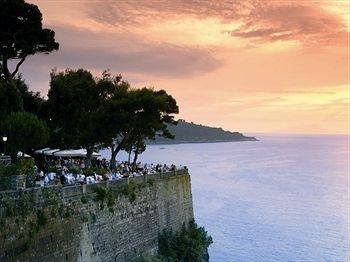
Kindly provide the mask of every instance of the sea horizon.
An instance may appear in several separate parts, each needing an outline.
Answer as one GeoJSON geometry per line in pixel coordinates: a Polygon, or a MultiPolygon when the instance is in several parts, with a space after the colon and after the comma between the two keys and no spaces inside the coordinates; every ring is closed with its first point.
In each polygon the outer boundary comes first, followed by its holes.
{"type": "MultiPolygon", "coordinates": [[[[347,241],[348,216],[347,209],[349,198],[347,186],[349,182],[347,137],[336,135],[331,136],[317,135],[290,135],[270,135],[258,137],[259,141],[246,141],[251,143],[240,143],[234,142],[150,145],[140,157],[140,161],[157,164],[157,160],[169,164],[182,164],[188,166],[191,177],[195,216],[198,222],[204,225],[209,234],[213,236],[215,242],[209,249],[210,257],[212,262],[231,261],[291,261],[317,261],[321,260],[336,261],[345,261],[350,253],[347,241]]],[[[118,159],[122,160],[128,155],[123,152],[118,159]]]]}

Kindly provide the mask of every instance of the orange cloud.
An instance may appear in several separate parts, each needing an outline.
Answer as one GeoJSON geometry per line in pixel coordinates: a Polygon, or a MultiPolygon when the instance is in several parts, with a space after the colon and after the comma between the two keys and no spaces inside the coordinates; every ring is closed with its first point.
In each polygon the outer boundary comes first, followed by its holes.
{"type": "Polygon", "coordinates": [[[274,2],[255,5],[243,19],[243,25],[238,29],[231,32],[232,36],[251,39],[264,42],[265,41],[271,42],[281,40],[285,41],[290,40],[297,40],[307,45],[317,44],[320,45],[345,45],[347,38],[347,33],[346,26],[340,17],[327,11],[316,4],[310,5],[305,5],[306,1],[300,2],[296,2],[280,1],[276,3],[274,2]]]}
{"type": "Polygon", "coordinates": [[[43,12],[45,25],[55,29],[61,50],[48,56],[34,56],[24,66],[23,74],[33,89],[47,92],[50,68],[82,67],[92,70],[96,75],[108,67],[112,72],[121,73],[137,87],[152,86],[165,89],[175,96],[180,106],[180,117],[202,123],[242,131],[301,133],[346,133],[349,95],[347,91],[348,83],[349,6],[346,2],[321,0],[314,1],[216,0],[140,0],[60,1],[32,0],[43,12]]]}
{"type": "Polygon", "coordinates": [[[261,1],[249,0],[241,1],[229,0],[215,1],[205,0],[199,1],[191,0],[169,1],[139,1],[126,0],[116,2],[106,1],[102,6],[100,2],[87,4],[86,12],[90,18],[100,23],[118,27],[129,26],[143,26],[153,23],[158,23],[164,20],[178,19],[179,20],[189,17],[197,19],[217,18],[224,24],[235,22],[241,23],[240,27],[231,31],[225,29],[222,33],[230,33],[232,36],[257,41],[266,41],[271,42],[281,40],[297,40],[308,45],[316,43],[323,45],[345,44],[347,37],[347,27],[342,18],[327,10],[327,6],[323,2],[311,1],[261,1]]]}

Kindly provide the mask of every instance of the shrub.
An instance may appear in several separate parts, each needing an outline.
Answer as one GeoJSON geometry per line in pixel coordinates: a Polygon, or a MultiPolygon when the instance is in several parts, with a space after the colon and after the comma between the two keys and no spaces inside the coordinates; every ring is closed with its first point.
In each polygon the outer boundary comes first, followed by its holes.
{"type": "Polygon", "coordinates": [[[37,224],[39,227],[44,226],[47,224],[48,219],[44,211],[42,210],[38,210],[37,213],[37,224]]]}
{"type": "Polygon", "coordinates": [[[136,190],[138,186],[137,186],[136,182],[132,180],[129,183],[126,187],[121,190],[121,193],[129,198],[130,202],[134,202],[136,200],[137,196],[136,190]]]}
{"type": "Polygon", "coordinates": [[[80,173],[80,169],[78,168],[72,167],[68,169],[68,172],[74,174],[79,174],[80,173]]]}
{"type": "Polygon", "coordinates": [[[103,169],[96,167],[91,167],[89,168],[85,168],[82,170],[83,174],[87,176],[91,176],[94,175],[95,172],[97,175],[101,175],[105,173],[106,171],[103,169]]]}
{"type": "Polygon", "coordinates": [[[107,193],[107,188],[100,185],[95,185],[93,189],[97,194],[96,195],[96,200],[103,202],[106,200],[108,192],[107,193]]]}
{"type": "Polygon", "coordinates": [[[159,254],[168,260],[173,261],[189,261],[198,262],[202,261],[207,249],[209,245],[213,243],[212,237],[208,235],[204,228],[199,226],[192,220],[187,227],[183,226],[179,232],[174,232],[170,229],[171,230],[164,230],[159,236],[159,254]]]}
{"type": "Polygon", "coordinates": [[[11,189],[11,180],[10,176],[15,175],[21,175],[19,174],[27,175],[27,181],[29,186],[31,185],[31,181],[35,180],[34,179],[34,166],[35,164],[33,159],[29,158],[22,158],[24,159],[19,159],[14,163],[9,165],[5,165],[1,163],[0,164],[0,190],[6,190],[11,189]]]}
{"type": "Polygon", "coordinates": [[[114,205],[116,198],[118,194],[117,192],[112,190],[112,189],[104,187],[100,185],[96,185],[94,188],[94,190],[97,194],[96,196],[96,200],[101,202],[101,209],[105,208],[104,207],[104,203],[106,202],[108,207],[112,207],[114,205]]]}
{"type": "Polygon", "coordinates": [[[82,196],[81,199],[81,203],[83,204],[87,204],[89,202],[87,197],[86,196],[82,196]]]}
{"type": "Polygon", "coordinates": [[[165,261],[161,258],[162,257],[149,255],[145,254],[142,254],[141,256],[134,260],[134,262],[161,262],[165,261]]]}

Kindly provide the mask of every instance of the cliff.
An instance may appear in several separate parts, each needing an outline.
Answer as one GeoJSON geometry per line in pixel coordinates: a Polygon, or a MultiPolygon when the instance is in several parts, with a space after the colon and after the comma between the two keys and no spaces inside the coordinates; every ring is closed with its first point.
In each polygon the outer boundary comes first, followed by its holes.
{"type": "Polygon", "coordinates": [[[96,189],[96,185],[88,185],[64,187],[56,187],[18,191],[8,191],[0,193],[0,223],[2,229],[0,233],[0,261],[131,261],[142,253],[156,254],[158,244],[158,233],[165,228],[180,229],[183,223],[187,224],[193,217],[193,213],[190,177],[186,169],[175,173],[171,172],[102,183],[96,189]],[[119,192],[114,199],[111,192],[119,192]]]}
{"type": "Polygon", "coordinates": [[[170,133],[176,137],[173,139],[166,139],[162,137],[158,137],[154,140],[149,141],[150,144],[165,144],[188,143],[196,143],[219,142],[227,142],[250,141],[254,141],[258,140],[254,137],[250,137],[246,136],[241,133],[237,132],[226,131],[221,128],[217,128],[191,123],[185,121],[180,119],[177,125],[172,125],[168,126],[170,133]]]}

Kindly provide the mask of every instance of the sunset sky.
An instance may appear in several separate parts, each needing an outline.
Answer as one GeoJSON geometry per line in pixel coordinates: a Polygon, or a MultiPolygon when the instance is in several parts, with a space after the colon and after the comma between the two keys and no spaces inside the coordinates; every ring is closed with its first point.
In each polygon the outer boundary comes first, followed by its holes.
{"type": "Polygon", "coordinates": [[[44,16],[44,25],[54,30],[61,49],[53,54],[30,57],[23,67],[22,72],[31,89],[47,94],[50,70],[55,67],[60,70],[67,68],[87,68],[97,75],[108,68],[114,73],[120,73],[135,87],[152,86],[156,89],[165,89],[177,99],[180,107],[179,117],[191,121],[235,131],[248,132],[293,133],[348,133],[349,81],[349,6],[348,1],[249,1],[224,0],[220,1],[194,0],[163,1],[107,0],[33,0],[28,1],[38,5],[44,16]]]}

